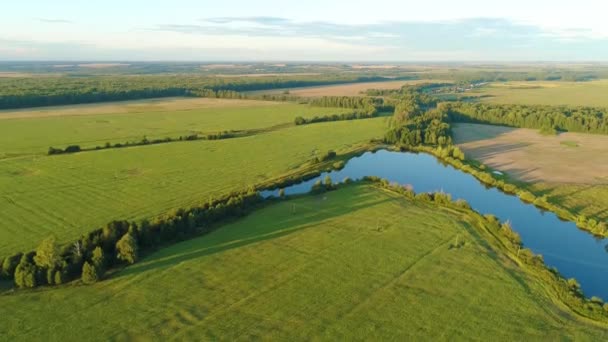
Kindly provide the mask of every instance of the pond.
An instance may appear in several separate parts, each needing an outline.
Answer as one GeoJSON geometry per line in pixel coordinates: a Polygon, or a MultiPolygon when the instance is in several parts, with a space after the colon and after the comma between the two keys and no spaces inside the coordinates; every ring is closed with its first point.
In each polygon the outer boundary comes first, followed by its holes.
{"type": "MultiPolygon", "coordinates": [[[[405,185],[411,185],[416,193],[441,191],[451,194],[453,199],[464,199],[479,213],[496,215],[503,222],[509,220],[514,230],[519,233],[525,246],[543,257],[548,267],[556,267],[562,275],[568,278],[577,278],[586,296],[597,296],[608,300],[608,253],[606,247],[608,241],[593,236],[577,228],[574,223],[560,220],[555,214],[541,210],[533,205],[522,202],[518,197],[506,194],[495,188],[488,188],[471,175],[441,163],[433,156],[426,154],[405,153],[382,150],[373,153],[368,152],[358,157],[350,159],[342,170],[328,172],[308,181],[285,188],[285,193],[289,195],[305,193],[309,191],[316,180],[330,176],[334,182],[340,182],[348,176],[353,180],[361,179],[365,176],[375,176],[405,185]]],[[[278,189],[261,192],[263,196],[278,195],[278,189]]]]}

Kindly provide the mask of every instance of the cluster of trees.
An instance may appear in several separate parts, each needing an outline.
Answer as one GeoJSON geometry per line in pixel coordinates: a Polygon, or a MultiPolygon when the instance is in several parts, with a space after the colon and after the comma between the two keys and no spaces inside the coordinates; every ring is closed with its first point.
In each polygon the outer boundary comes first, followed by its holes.
{"type": "Polygon", "coordinates": [[[311,118],[306,118],[299,116],[294,119],[295,125],[302,125],[322,122],[339,121],[362,119],[373,118],[378,114],[375,112],[370,113],[364,112],[353,112],[351,113],[346,113],[329,115],[318,117],[320,116],[315,116],[311,118]]]}
{"type": "Polygon", "coordinates": [[[411,85],[405,85],[398,89],[370,89],[366,90],[366,95],[371,96],[396,97],[400,97],[408,93],[414,92],[415,93],[423,94],[447,87],[455,86],[453,83],[421,83],[423,84],[411,85]]]}
{"type": "Polygon", "coordinates": [[[449,123],[443,121],[437,117],[441,115],[434,110],[409,120],[407,123],[390,129],[385,135],[384,142],[390,144],[398,144],[404,146],[433,145],[446,146],[452,145],[451,130],[449,123]]]}
{"type": "Polygon", "coordinates": [[[332,179],[329,175],[327,175],[322,182],[320,179],[315,182],[312,187],[310,192],[313,194],[319,194],[327,191],[331,191],[337,189],[337,185],[333,183],[332,179]]]}
{"type": "Polygon", "coordinates": [[[378,99],[367,97],[338,96],[337,96],[323,96],[325,97],[313,98],[308,99],[308,103],[313,106],[326,107],[349,108],[356,109],[360,112],[367,114],[375,114],[377,111],[376,105],[383,105],[382,99],[378,99]]]}
{"type": "Polygon", "coordinates": [[[313,162],[316,163],[320,163],[328,161],[333,159],[336,158],[337,155],[335,151],[331,150],[328,151],[313,158],[313,162]]]}
{"type": "Polygon", "coordinates": [[[446,111],[442,109],[432,109],[436,104],[436,100],[424,94],[421,94],[415,91],[407,90],[396,105],[393,117],[391,120],[391,127],[385,135],[384,140],[385,143],[398,144],[409,146],[416,146],[424,144],[444,146],[451,145],[452,140],[451,135],[451,128],[449,122],[449,118],[446,111]]]}
{"type": "Polygon", "coordinates": [[[608,134],[608,108],[577,107],[535,105],[512,105],[458,102],[460,103],[445,103],[441,105],[448,113],[453,122],[461,122],[484,123],[503,125],[515,127],[567,131],[590,133],[608,134]]]}
{"type": "Polygon", "coordinates": [[[201,93],[217,96],[242,96],[235,92],[293,87],[325,85],[343,83],[350,83],[387,80],[383,77],[336,74],[318,75],[302,75],[292,76],[288,75],[283,76],[230,78],[193,75],[127,75],[72,77],[0,78],[0,109],[67,104],[88,103],[162,97],[175,96],[186,96],[201,93]]]}
{"type": "Polygon", "coordinates": [[[220,131],[222,132],[212,133],[204,135],[195,134],[180,136],[176,138],[166,137],[167,138],[149,139],[145,136],[140,141],[128,141],[124,143],[118,143],[112,144],[108,142],[102,146],[97,146],[93,148],[82,148],[78,145],[71,145],[63,149],[53,147],[49,147],[48,155],[66,154],[71,153],[90,151],[114,148],[119,148],[157,144],[181,141],[210,140],[216,140],[232,138],[238,136],[240,132],[232,131],[220,131]]]}
{"type": "Polygon", "coordinates": [[[78,145],[70,145],[64,149],[49,147],[48,151],[48,155],[64,154],[69,153],[74,153],[82,151],[81,147],[78,145]]]}
{"type": "Polygon", "coordinates": [[[255,190],[251,189],[246,192],[233,194],[223,199],[212,199],[200,206],[188,209],[179,209],[151,221],[145,220],[137,222],[121,221],[113,221],[102,228],[93,231],[71,244],[61,245],[52,237],[45,239],[36,250],[28,253],[18,253],[3,259],[0,264],[0,275],[6,279],[14,279],[16,287],[25,288],[47,285],[56,285],[79,278],[85,283],[92,283],[102,278],[106,271],[117,266],[135,263],[141,253],[209,231],[212,224],[224,219],[238,217],[244,215],[263,200],[255,190]]]}
{"type": "Polygon", "coordinates": [[[202,89],[200,90],[192,90],[188,91],[188,95],[192,96],[210,98],[236,99],[247,99],[248,97],[246,94],[239,92],[231,90],[220,90],[216,91],[212,89],[202,89]]]}

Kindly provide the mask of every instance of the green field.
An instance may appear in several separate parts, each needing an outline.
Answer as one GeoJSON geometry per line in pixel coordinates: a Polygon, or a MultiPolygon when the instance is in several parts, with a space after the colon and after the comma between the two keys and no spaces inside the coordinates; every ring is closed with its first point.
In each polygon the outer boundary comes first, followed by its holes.
{"type": "Polygon", "coordinates": [[[533,192],[539,195],[547,195],[550,200],[563,206],[570,209],[573,213],[584,215],[590,218],[594,218],[608,221],[608,184],[561,184],[542,182],[529,184],[529,189],[533,192]]]}
{"type": "Polygon", "coordinates": [[[247,137],[223,140],[182,142],[87,152],[66,155],[13,158],[0,161],[0,241],[0,255],[33,248],[45,237],[54,234],[62,241],[74,239],[115,219],[148,218],[171,210],[208,200],[210,196],[243,189],[293,171],[319,153],[334,149],[337,153],[350,151],[376,137],[381,137],[385,129],[387,117],[371,119],[324,123],[293,127],[247,137]]]}
{"type": "Polygon", "coordinates": [[[494,83],[469,93],[464,93],[464,95],[471,96],[488,96],[481,99],[481,101],[486,102],[506,104],[528,104],[551,105],[595,106],[600,107],[608,107],[608,80],[597,80],[599,81],[577,82],[552,82],[548,81],[530,82],[516,82],[494,83]]]}
{"type": "Polygon", "coordinates": [[[52,108],[5,111],[0,111],[0,158],[28,154],[45,154],[50,146],[63,148],[72,144],[88,147],[102,146],[106,143],[123,143],[129,141],[139,141],[145,136],[151,138],[177,137],[181,135],[213,133],[224,130],[247,130],[267,128],[283,124],[292,124],[296,116],[308,117],[344,113],[347,109],[314,107],[306,105],[258,101],[186,98],[182,99],[170,99],[120,102],[95,105],[77,105],[52,108]]]}
{"type": "Polygon", "coordinates": [[[208,235],[166,248],[92,286],[73,285],[7,294],[0,297],[0,329],[5,340],[133,340],[253,340],[455,340],[550,340],[571,339],[602,340],[608,338],[606,330],[579,320],[551,299],[551,291],[540,281],[506,257],[485,230],[477,228],[465,218],[433,206],[411,202],[368,185],[353,185],[337,191],[274,204],[208,235]],[[459,248],[449,248],[457,240],[465,245],[459,248]]]}

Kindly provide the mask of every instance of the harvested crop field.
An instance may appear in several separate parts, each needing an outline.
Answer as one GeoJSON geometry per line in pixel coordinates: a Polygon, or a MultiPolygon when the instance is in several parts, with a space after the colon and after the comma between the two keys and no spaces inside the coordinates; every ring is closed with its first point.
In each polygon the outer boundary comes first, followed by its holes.
{"type": "Polygon", "coordinates": [[[576,133],[562,133],[556,136],[545,136],[532,129],[515,129],[506,127],[474,124],[459,124],[454,126],[454,137],[456,142],[469,158],[476,159],[491,167],[507,173],[511,176],[527,182],[571,183],[576,184],[608,184],[608,136],[576,133]]]}

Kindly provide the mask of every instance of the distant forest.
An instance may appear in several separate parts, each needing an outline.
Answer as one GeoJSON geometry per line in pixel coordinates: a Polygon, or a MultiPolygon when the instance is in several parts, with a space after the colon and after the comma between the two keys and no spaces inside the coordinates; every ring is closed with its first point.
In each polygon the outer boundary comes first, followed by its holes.
{"type": "MultiPolygon", "coordinates": [[[[546,65],[528,66],[490,65],[457,65],[448,64],[429,66],[398,64],[391,68],[357,67],[348,64],[334,63],[248,63],[234,64],[149,62],[99,63],[90,62],[0,62],[0,109],[102,102],[176,96],[195,95],[211,91],[216,92],[233,91],[237,92],[361,82],[416,79],[432,82],[448,81],[459,85],[501,81],[531,81],[540,80],[563,81],[585,81],[608,77],[608,67],[600,65],[586,65],[573,68],[546,65]],[[1,77],[7,73],[11,77],[1,77]]],[[[377,96],[398,95],[399,91],[376,90],[367,95],[377,96]]],[[[427,87],[442,86],[428,84],[427,87]]]]}

